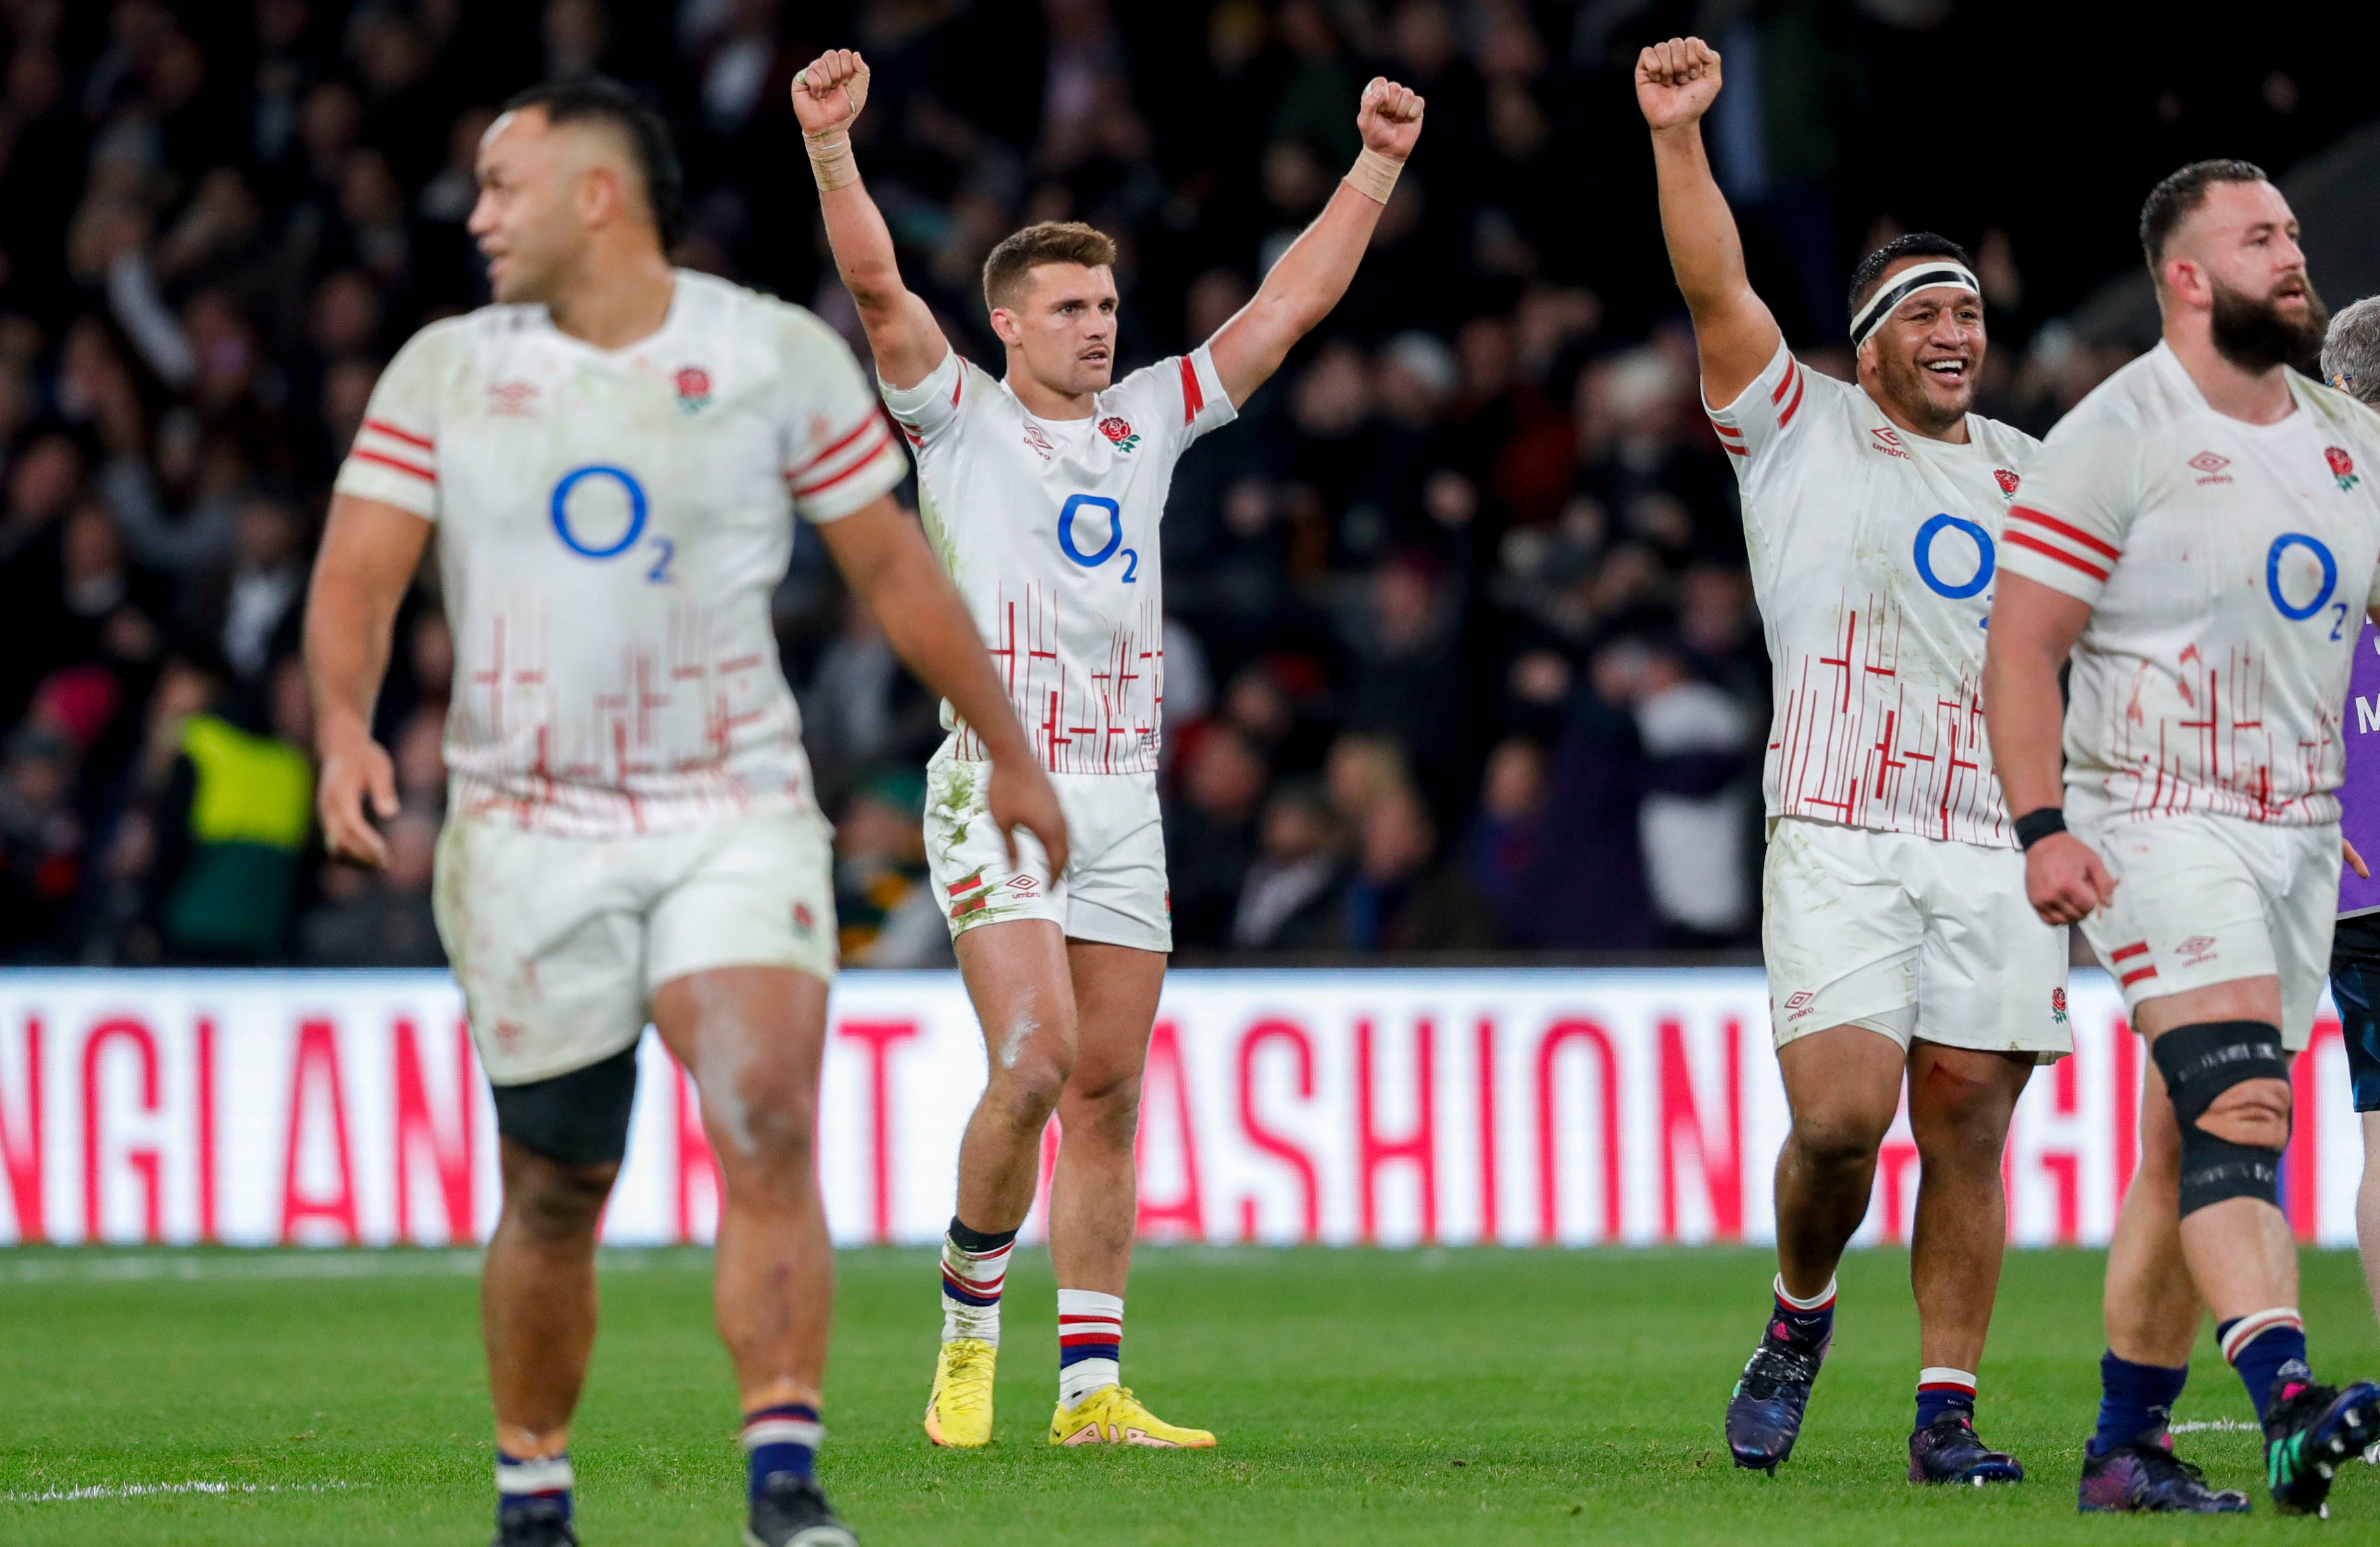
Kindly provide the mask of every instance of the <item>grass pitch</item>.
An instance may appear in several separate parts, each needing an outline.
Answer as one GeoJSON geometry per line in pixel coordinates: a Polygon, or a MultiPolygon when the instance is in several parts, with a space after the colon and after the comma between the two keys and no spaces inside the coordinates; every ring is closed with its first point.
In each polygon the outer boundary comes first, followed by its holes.
{"type": "MultiPolygon", "coordinates": [[[[1045,1257],[1019,1264],[1010,1279],[998,1441],[981,1454],[936,1453],[917,1429],[939,1320],[929,1255],[860,1251],[842,1259],[825,1480],[869,1545],[1075,1543],[1935,1543],[1968,1531],[1985,1542],[2262,1541],[2325,1528],[2273,1515],[2219,1522],[2077,1517],[2072,1488],[2095,1396],[2100,1257],[2085,1252],[2011,1253],[1984,1382],[1984,1431],[2022,1456],[2035,1480],[1986,1492],[1916,1490],[1902,1480],[1916,1342],[1900,1253],[1857,1253],[1845,1264],[1839,1335],[1795,1459],[1773,1480],[1730,1468],[1718,1427],[1725,1396],[1757,1330],[1772,1259],[1754,1250],[1295,1252],[1147,1249],[1131,1295],[1126,1375],[1159,1412],[1220,1431],[1216,1453],[1053,1450],[1041,1442],[1054,1395],[1053,1297],[1045,1257]]],[[[482,1543],[488,1535],[491,1452],[476,1334],[476,1259],[468,1253],[205,1254],[0,1251],[0,1541],[15,1544],[482,1543]]],[[[581,1527],[589,1547],[735,1541],[741,1480],[729,1370],[710,1331],[705,1253],[607,1254],[602,1338],[575,1438],[581,1527]]],[[[2181,1442],[2219,1482],[2252,1488],[2258,1459],[2244,1395],[2205,1339],[2177,1420],[2209,1425],[2181,1442]]],[[[2380,1342],[2350,1254],[2307,1255],[2304,1306],[2324,1371],[2380,1370],[2380,1342]]],[[[2351,1466],[2334,1492],[2331,1529],[2368,1541],[2380,1525],[2380,1471],[2351,1466]]]]}

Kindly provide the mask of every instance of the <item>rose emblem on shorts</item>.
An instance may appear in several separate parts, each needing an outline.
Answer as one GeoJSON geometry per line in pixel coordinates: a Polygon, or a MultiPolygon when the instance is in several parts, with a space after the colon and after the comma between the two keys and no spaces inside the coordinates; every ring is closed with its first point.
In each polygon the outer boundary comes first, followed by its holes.
{"type": "Polygon", "coordinates": [[[2360,481],[2351,456],[2344,447],[2334,445],[2325,448],[2325,455],[2328,466],[2341,492],[2350,491],[2360,481]]]}
{"type": "Polygon", "coordinates": [[[2050,1007],[2053,1023],[2058,1025],[2067,1025],[2069,1017],[2067,990],[2062,986],[2053,988],[2050,996],[2050,1007]]]}
{"type": "Polygon", "coordinates": [[[2021,481],[2020,475],[2010,469],[1996,469],[1994,472],[1995,478],[2004,495],[2013,496],[2020,486],[2021,481]]]}
{"type": "Polygon", "coordinates": [[[805,902],[795,902],[793,910],[793,922],[796,932],[806,937],[814,932],[817,919],[812,908],[805,902]]]}
{"type": "Polygon", "coordinates": [[[690,365],[678,369],[674,379],[681,411],[689,416],[698,413],[711,402],[711,383],[706,369],[690,365]]]}
{"type": "Polygon", "coordinates": [[[1098,430],[1121,452],[1129,453],[1136,447],[1140,438],[1135,432],[1128,420],[1118,416],[1110,416],[1099,421],[1098,430]]]}

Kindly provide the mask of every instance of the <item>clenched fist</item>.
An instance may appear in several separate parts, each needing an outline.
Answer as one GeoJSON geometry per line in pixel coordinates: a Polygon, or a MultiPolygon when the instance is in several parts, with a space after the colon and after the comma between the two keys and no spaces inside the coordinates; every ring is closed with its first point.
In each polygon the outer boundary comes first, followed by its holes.
{"type": "Polygon", "coordinates": [[[1636,93],[1641,110],[1649,125],[1656,132],[1695,122],[1706,112],[1721,86],[1720,55],[1699,38],[1682,38],[1651,45],[1641,51],[1635,72],[1636,93]]]}
{"type": "Polygon", "coordinates": [[[1369,82],[1362,94],[1357,125],[1366,149],[1401,163],[1408,157],[1418,138],[1425,106],[1424,99],[1408,88],[1378,76],[1369,82]]]}
{"type": "Polygon", "coordinates": [[[795,76],[792,87],[792,104],[805,136],[815,137],[848,129],[865,106],[870,76],[862,55],[853,50],[829,50],[795,76]]]}

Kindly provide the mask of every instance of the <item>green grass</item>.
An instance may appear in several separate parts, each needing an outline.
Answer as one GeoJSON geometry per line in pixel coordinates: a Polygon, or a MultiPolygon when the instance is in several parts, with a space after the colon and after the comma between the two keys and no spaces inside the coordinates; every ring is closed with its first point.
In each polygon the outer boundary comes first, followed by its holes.
{"type": "MultiPolygon", "coordinates": [[[[1759,1251],[1290,1252],[1147,1250],[1135,1273],[1127,1373],[1159,1412],[1220,1431],[1216,1453],[1052,1450],[1041,1442],[1055,1385],[1051,1285],[1043,1258],[1012,1274],[999,1441],[982,1454],[935,1453],[917,1429],[938,1322],[929,1256],[861,1251],[842,1260],[826,1480],[870,1545],[1075,1543],[1936,1542],[1979,1527],[1989,1542],[2257,1541],[2320,1528],[2271,1514],[2228,1522],[2077,1518],[2072,1486],[2095,1395],[2100,1258],[2082,1251],[2011,1254],[1984,1383],[1985,1434],[2020,1453],[2037,1480],[1985,1493],[1918,1491],[1901,1480],[1916,1345],[1902,1255],[1863,1252],[1845,1264],[1840,1330],[1796,1458],[1773,1480],[1732,1469],[1718,1433],[1721,1405],[1755,1330],[1771,1265],[1759,1251]]],[[[465,1254],[203,1254],[0,1251],[0,1541],[9,1544],[484,1542],[492,1453],[476,1339],[474,1260],[465,1254]],[[39,1492],[198,1481],[235,1491],[27,1503],[39,1492]]],[[[706,1256],[671,1251],[606,1256],[603,1333],[574,1446],[589,1547],[735,1541],[740,1479],[728,1369],[710,1329],[706,1256]]],[[[2304,1303],[2324,1370],[2380,1370],[2380,1343],[2350,1254],[2308,1254],[2304,1303]]],[[[2246,1419],[2246,1398],[2205,1341],[2178,1419],[2246,1419]]],[[[2252,1434],[2212,1431],[2182,1441],[2217,1480],[2249,1487],[2257,1463],[2252,1434]]],[[[2357,1465],[2341,1476],[2331,1528],[2366,1541],[2380,1515],[2380,1474],[2357,1465]]]]}

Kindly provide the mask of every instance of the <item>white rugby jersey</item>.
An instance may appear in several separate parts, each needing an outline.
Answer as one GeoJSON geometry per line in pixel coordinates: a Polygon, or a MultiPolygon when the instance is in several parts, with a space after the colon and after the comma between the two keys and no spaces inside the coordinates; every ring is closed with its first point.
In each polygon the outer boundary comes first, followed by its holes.
{"type": "Polygon", "coordinates": [[[1737,471],[1752,571],[1773,669],[1774,715],[1763,767],[1767,813],[2000,847],[2014,842],[1986,747],[1981,689],[1986,621],[2006,508],[2038,443],[2015,428],[1969,414],[1969,444],[1955,445],[1901,432],[1863,389],[1803,369],[1781,342],[1770,363],[1734,402],[1709,414],[1737,471]]]}
{"type": "MultiPolygon", "coordinates": [[[[1163,612],[1158,532],[1175,462],[1196,439],[1236,417],[1205,346],[1133,372],[1095,396],[1090,417],[1057,421],[1031,415],[1004,384],[952,352],[912,389],[879,385],[917,457],[922,517],[944,566],[965,598],[1018,717],[1051,773],[1146,774],[1158,769],[1163,677],[1163,612]]],[[[943,704],[943,725],[954,733],[953,756],[976,761],[985,756],[979,738],[943,704]]]]}
{"type": "Polygon", "coordinates": [[[847,346],[807,311],[699,274],[679,270],[667,318],[657,333],[624,349],[603,350],[558,331],[541,306],[492,306],[424,328],[384,372],[335,485],[339,492],[390,503],[435,522],[456,660],[444,750],[462,811],[503,811],[524,826],[564,835],[607,836],[692,827],[754,808],[793,806],[812,798],[796,710],[778,661],[769,601],[790,559],[795,513],[820,523],[848,514],[898,484],[907,462],[847,346]]]}
{"type": "Polygon", "coordinates": [[[2254,426],[2216,412],[2163,343],[2103,383],[2052,432],[2010,523],[2009,569],[2092,604],[2094,614],[2075,647],[2064,734],[2068,797],[2082,813],[2147,817],[2192,811],[2289,826],[2334,822],[2343,766],[2341,719],[2354,646],[2380,563],[2380,420],[2350,397],[2290,373],[2296,410],[2275,425],[2254,426]]]}

